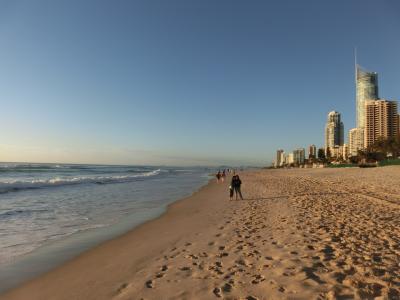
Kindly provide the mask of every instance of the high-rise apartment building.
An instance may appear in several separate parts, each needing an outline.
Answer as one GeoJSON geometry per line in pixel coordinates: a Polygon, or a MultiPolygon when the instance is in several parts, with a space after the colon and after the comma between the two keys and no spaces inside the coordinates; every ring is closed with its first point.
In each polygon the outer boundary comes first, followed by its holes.
{"type": "Polygon", "coordinates": [[[305,158],[305,150],[304,148],[300,148],[293,151],[293,159],[294,163],[299,164],[299,165],[304,164],[305,158]]]}
{"type": "Polygon", "coordinates": [[[342,146],[336,146],[332,148],[330,148],[330,153],[332,158],[338,159],[347,160],[349,156],[349,148],[347,144],[343,144],[342,146]]]}
{"type": "Polygon", "coordinates": [[[275,162],[275,167],[279,167],[283,165],[284,161],[284,150],[280,149],[278,150],[277,150],[275,162]]]}
{"type": "Polygon", "coordinates": [[[344,141],[344,129],[343,122],[341,122],[341,114],[335,111],[331,111],[328,115],[327,122],[325,128],[325,154],[327,154],[329,148],[332,148],[336,146],[340,146],[343,145],[344,141]]]}
{"type": "Polygon", "coordinates": [[[400,135],[400,114],[398,114],[397,117],[398,131],[400,135]]]}
{"type": "Polygon", "coordinates": [[[309,153],[308,157],[309,159],[312,158],[317,158],[316,147],[315,145],[310,145],[309,148],[309,153]]]}
{"type": "Polygon", "coordinates": [[[375,72],[370,72],[363,69],[356,64],[356,98],[356,122],[357,128],[365,128],[365,101],[370,100],[374,100],[378,99],[378,74],[375,72]]]}
{"type": "Polygon", "coordinates": [[[364,141],[364,129],[360,128],[354,128],[349,131],[348,139],[349,151],[349,155],[352,156],[356,156],[358,155],[358,151],[363,149],[364,141]]]}
{"type": "Polygon", "coordinates": [[[287,159],[287,163],[289,164],[293,164],[294,162],[294,153],[292,152],[288,154],[287,159]]]}
{"type": "Polygon", "coordinates": [[[364,132],[364,147],[367,147],[371,145],[380,138],[385,138],[397,137],[399,130],[397,107],[397,101],[388,101],[383,99],[381,100],[369,100],[365,101],[365,118],[364,123],[365,127],[364,132]]]}

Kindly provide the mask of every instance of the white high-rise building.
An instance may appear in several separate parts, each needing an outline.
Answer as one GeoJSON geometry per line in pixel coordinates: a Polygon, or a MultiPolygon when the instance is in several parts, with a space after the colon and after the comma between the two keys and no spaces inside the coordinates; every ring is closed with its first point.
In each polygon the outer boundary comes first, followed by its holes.
{"type": "Polygon", "coordinates": [[[354,128],[349,131],[348,141],[349,145],[349,155],[352,156],[356,156],[358,155],[358,151],[363,149],[364,141],[364,129],[362,128],[354,128]]]}
{"type": "Polygon", "coordinates": [[[294,163],[299,164],[299,165],[304,164],[305,158],[305,150],[304,148],[300,148],[293,151],[293,159],[294,163]]]}
{"type": "Polygon", "coordinates": [[[342,146],[344,142],[344,129],[343,122],[341,122],[341,114],[335,111],[331,111],[328,115],[327,122],[325,128],[325,154],[327,154],[328,150],[328,149],[332,149],[336,146],[342,146]]]}
{"type": "Polygon", "coordinates": [[[279,167],[283,165],[284,157],[284,150],[280,149],[278,151],[277,149],[276,157],[274,165],[275,167],[279,167]]]}
{"type": "Polygon", "coordinates": [[[294,162],[294,153],[292,152],[288,154],[287,161],[288,164],[293,164],[294,162]]]}
{"type": "Polygon", "coordinates": [[[315,145],[310,145],[309,148],[309,153],[308,157],[309,159],[314,158],[318,157],[317,156],[317,152],[316,147],[315,145]]]}
{"type": "Polygon", "coordinates": [[[331,154],[331,158],[332,157],[336,159],[340,159],[347,160],[349,156],[349,148],[347,144],[343,144],[342,146],[336,146],[330,149],[331,154]]]}
{"type": "Polygon", "coordinates": [[[285,152],[281,152],[280,155],[280,164],[279,166],[281,167],[285,165],[286,163],[285,152]]]}

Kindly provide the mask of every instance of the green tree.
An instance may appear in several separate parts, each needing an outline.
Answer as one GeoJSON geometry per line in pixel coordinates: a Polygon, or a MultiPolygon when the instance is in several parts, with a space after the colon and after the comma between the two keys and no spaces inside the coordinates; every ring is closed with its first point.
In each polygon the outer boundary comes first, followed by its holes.
{"type": "Polygon", "coordinates": [[[325,152],[323,148],[319,148],[318,151],[318,159],[323,162],[324,162],[326,158],[325,156],[325,152]]]}
{"type": "Polygon", "coordinates": [[[393,137],[385,139],[384,138],[380,138],[377,140],[365,150],[366,154],[365,153],[364,158],[373,159],[375,159],[379,161],[382,160],[386,159],[388,157],[398,157],[400,152],[400,141],[399,137],[394,138],[393,137]]]}

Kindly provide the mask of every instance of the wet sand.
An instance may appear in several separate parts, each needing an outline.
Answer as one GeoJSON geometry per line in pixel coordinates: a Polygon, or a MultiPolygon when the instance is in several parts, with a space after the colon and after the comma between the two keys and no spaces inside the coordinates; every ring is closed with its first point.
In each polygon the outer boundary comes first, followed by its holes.
{"type": "Polygon", "coordinates": [[[163,216],[140,226],[123,236],[100,245],[58,268],[3,295],[2,299],[247,299],[400,299],[400,166],[368,169],[318,169],[268,170],[241,173],[243,184],[242,189],[245,201],[228,201],[228,183],[211,183],[190,197],[174,203],[163,216]]]}

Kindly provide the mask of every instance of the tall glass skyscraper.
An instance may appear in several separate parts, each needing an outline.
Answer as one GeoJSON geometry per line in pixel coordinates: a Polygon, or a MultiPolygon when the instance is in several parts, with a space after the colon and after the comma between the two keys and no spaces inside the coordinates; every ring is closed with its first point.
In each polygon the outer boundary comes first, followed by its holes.
{"type": "Polygon", "coordinates": [[[365,128],[365,101],[370,100],[374,100],[378,99],[378,74],[375,72],[370,72],[362,69],[360,66],[356,65],[356,120],[357,128],[365,128]]]}

